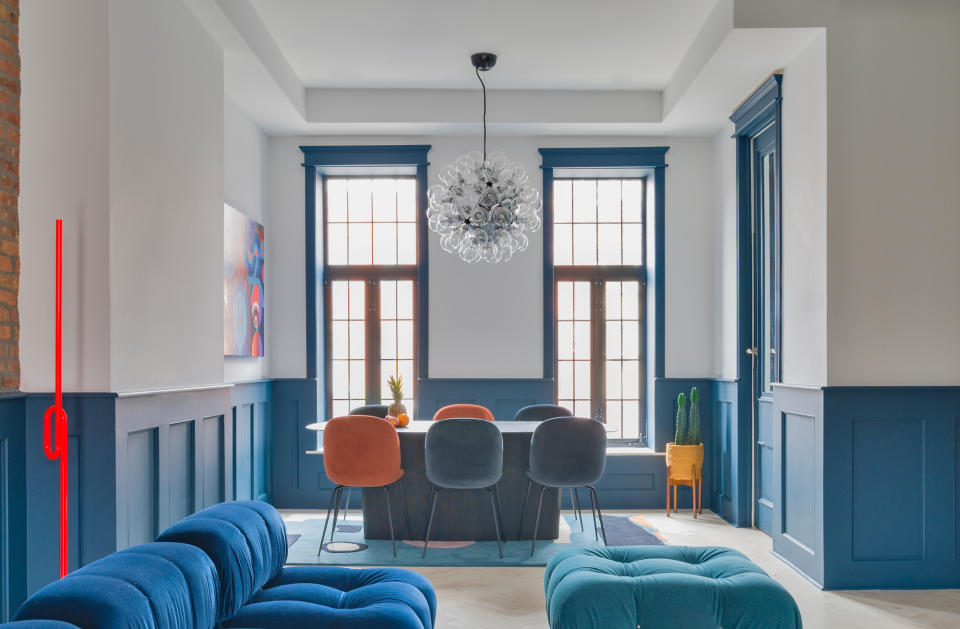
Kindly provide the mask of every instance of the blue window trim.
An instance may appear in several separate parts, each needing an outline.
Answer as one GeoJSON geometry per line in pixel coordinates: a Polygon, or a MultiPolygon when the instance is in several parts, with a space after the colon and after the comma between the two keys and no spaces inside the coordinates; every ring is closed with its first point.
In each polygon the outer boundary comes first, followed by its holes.
{"type": "Polygon", "coordinates": [[[744,351],[750,344],[752,336],[752,303],[751,286],[752,282],[751,255],[753,246],[752,223],[752,197],[753,139],[771,124],[776,124],[776,172],[778,187],[776,194],[778,213],[781,205],[782,175],[782,74],[774,74],[769,78],[731,114],[730,119],[736,127],[732,137],[736,140],[737,166],[737,231],[738,269],[737,294],[738,314],[737,318],[738,358],[737,402],[739,411],[738,424],[738,458],[736,465],[741,472],[739,476],[737,515],[738,522],[751,524],[751,469],[750,454],[755,446],[751,442],[752,409],[754,402],[751,398],[751,359],[744,351]]]}
{"type": "Polygon", "coordinates": [[[555,378],[554,367],[555,325],[552,187],[555,169],[641,169],[650,171],[653,183],[654,200],[652,216],[648,213],[647,220],[653,223],[653,258],[646,261],[646,290],[648,329],[648,340],[652,330],[652,362],[647,371],[648,386],[647,405],[647,433],[650,434],[650,422],[653,415],[653,379],[664,377],[665,346],[664,341],[664,311],[665,179],[667,145],[652,147],[566,148],[540,148],[543,176],[543,279],[544,326],[543,367],[544,378],[555,378]]]}
{"type": "MultiPolygon", "coordinates": [[[[319,321],[323,311],[322,301],[325,265],[318,236],[318,187],[326,170],[345,167],[368,168],[397,167],[415,173],[417,178],[417,334],[418,342],[417,369],[419,378],[424,378],[428,372],[428,287],[429,283],[426,212],[427,168],[429,164],[427,156],[432,145],[342,145],[338,146],[299,146],[304,156],[305,184],[306,355],[306,377],[318,379],[318,395],[320,400],[325,399],[322,354],[320,348],[325,346],[319,321]]],[[[318,411],[326,406],[319,405],[318,411]]]]}

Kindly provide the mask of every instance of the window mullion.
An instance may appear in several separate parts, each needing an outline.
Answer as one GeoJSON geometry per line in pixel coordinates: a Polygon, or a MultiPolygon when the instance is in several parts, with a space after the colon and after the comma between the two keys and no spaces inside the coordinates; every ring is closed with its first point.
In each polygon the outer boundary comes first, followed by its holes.
{"type": "Polygon", "coordinates": [[[381,400],[380,373],[380,298],[380,279],[367,279],[365,286],[365,376],[366,384],[365,398],[367,404],[379,404],[381,400]]]}
{"type": "Polygon", "coordinates": [[[593,418],[605,422],[605,389],[604,348],[605,327],[604,322],[605,315],[604,298],[604,280],[596,279],[591,282],[591,408],[593,418]]]}

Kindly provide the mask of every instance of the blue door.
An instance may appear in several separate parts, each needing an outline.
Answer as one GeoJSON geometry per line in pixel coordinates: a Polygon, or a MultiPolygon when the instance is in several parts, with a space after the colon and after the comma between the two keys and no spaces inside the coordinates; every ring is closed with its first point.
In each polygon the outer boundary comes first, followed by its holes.
{"type": "Polygon", "coordinates": [[[779,213],[779,174],[777,148],[777,126],[773,123],[753,138],[752,164],[753,190],[752,247],[752,340],[747,352],[751,357],[751,384],[753,409],[753,524],[768,534],[772,533],[773,505],[773,384],[779,381],[780,319],[780,236],[779,213]]]}

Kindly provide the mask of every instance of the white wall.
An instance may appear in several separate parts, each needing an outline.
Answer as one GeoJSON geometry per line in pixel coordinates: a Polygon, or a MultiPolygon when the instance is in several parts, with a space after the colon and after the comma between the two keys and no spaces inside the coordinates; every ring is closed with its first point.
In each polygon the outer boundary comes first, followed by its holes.
{"type": "Polygon", "coordinates": [[[782,318],[782,381],[786,383],[817,386],[827,384],[827,171],[826,34],[821,34],[799,57],[784,70],[782,118],[782,318]]]}
{"type": "Polygon", "coordinates": [[[183,3],[142,0],[111,0],[109,22],[110,64],[110,279],[111,391],[203,385],[222,381],[223,137],[223,62],[221,49],[183,3]]]}
{"type": "Polygon", "coordinates": [[[739,0],[735,12],[736,27],[825,26],[827,30],[826,64],[827,70],[826,110],[828,177],[827,190],[827,372],[830,385],[956,385],[960,380],[960,284],[956,277],[960,262],[957,235],[960,231],[960,121],[955,106],[960,100],[960,4],[952,0],[893,0],[881,3],[771,0],[739,0]]]}
{"type": "Polygon", "coordinates": [[[738,304],[737,299],[738,258],[737,219],[736,141],[731,137],[735,130],[733,123],[727,123],[713,138],[715,176],[714,181],[714,192],[716,205],[715,224],[716,243],[713,276],[716,310],[714,321],[715,339],[715,372],[720,378],[733,379],[738,378],[738,363],[739,351],[737,333],[738,304]]]}
{"type": "MultiPolygon", "coordinates": [[[[430,377],[542,377],[542,241],[539,235],[532,239],[529,249],[504,265],[468,265],[440,249],[437,236],[430,234],[430,377]]],[[[501,150],[523,164],[537,187],[541,186],[538,147],[669,145],[666,185],[666,376],[714,376],[713,305],[714,206],[712,145],[709,138],[628,137],[624,138],[493,136],[489,143],[490,150],[501,150]]],[[[465,151],[477,148],[479,137],[436,136],[428,137],[270,137],[269,186],[272,238],[285,246],[267,248],[268,283],[273,296],[270,367],[272,377],[302,377],[305,373],[304,328],[305,324],[303,234],[304,182],[300,144],[431,144],[429,180],[433,184],[436,170],[465,151]]]]}
{"type": "MultiPolygon", "coordinates": [[[[224,100],[224,136],[223,140],[224,170],[224,198],[227,203],[263,225],[268,246],[282,246],[279,241],[273,242],[270,234],[266,188],[267,136],[239,107],[228,95],[224,100]]],[[[224,357],[223,374],[224,381],[229,382],[263,379],[267,376],[268,357],[272,349],[270,335],[265,333],[265,357],[224,357]]],[[[266,324],[273,313],[268,308],[264,308],[266,324]]],[[[265,295],[267,306],[271,305],[269,295],[265,295]]],[[[268,292],[270,288],[269,282],[266,287],[268,292]]]]}
{"type": "Polygon", "coordinates": [[[109,278],[108,101],[108,41],[106,0],[80,3],[64,0],[57,2],[23,2],[20,10],[20,42],[22,63],[20,196],[19,203],[21,272],[19,291],[21,391],[33,392],[53,390],[54,344],[54,249],[55,219],[64,218],[63,311],[63,387],[73,391],[104,391],[110,388],[109,278]]]}

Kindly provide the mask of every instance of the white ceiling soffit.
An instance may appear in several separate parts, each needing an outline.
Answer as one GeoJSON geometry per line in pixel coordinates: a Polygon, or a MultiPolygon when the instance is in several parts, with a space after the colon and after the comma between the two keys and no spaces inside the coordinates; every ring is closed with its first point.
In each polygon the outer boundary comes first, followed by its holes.
{"type": "Polygon", "coordinates": [[[320,3],[310,0],[184,0],[224,49],[225,91],[269,134],[384,135],[475,133],[480,129],[481,93],[468,59],[470,52],[486,48],[502,55],[497,68],[485,76],[488,87],[488,127],[492,134],[703,135],[718,131],[734,108],[772,72],[789,64],[821,29],[733,29],[733,0],[685,0],[671,4],[652,0],[535,3],[507,2],[518,21],[511,26],[486,24],[489,16],[448,36],[435,31],[451,16],[437,17],[436,12],[475,10],[476,2],[417,0],[400,3],[383,0],[320,3]],[[542,32],[544,6],[563,9],[550,17],[550,37],[538,42],[514,43],[516,24],[537,22],[536,34],[542,32]],[[624,59],[606,72],[579,66],[586,51],[624,59]],[[554,59],[549,71],[543,70],[540,46],[553,56],[565,50],[567,59],[554,59]],[[352,80],[336,74],[345,67],[353,68],[352,80]],[[405,58],[381,59],[402,48],[405,58]],[[633,14],[641,9],[647,19],[639,22],[633,14]],[[670,33],[672,44],[663,44],[663,33],[670,33]],[[368,15],[383,16],[373,24],[368,15]],[[315,54],[328,61],[310,61],[315,54]]]}

